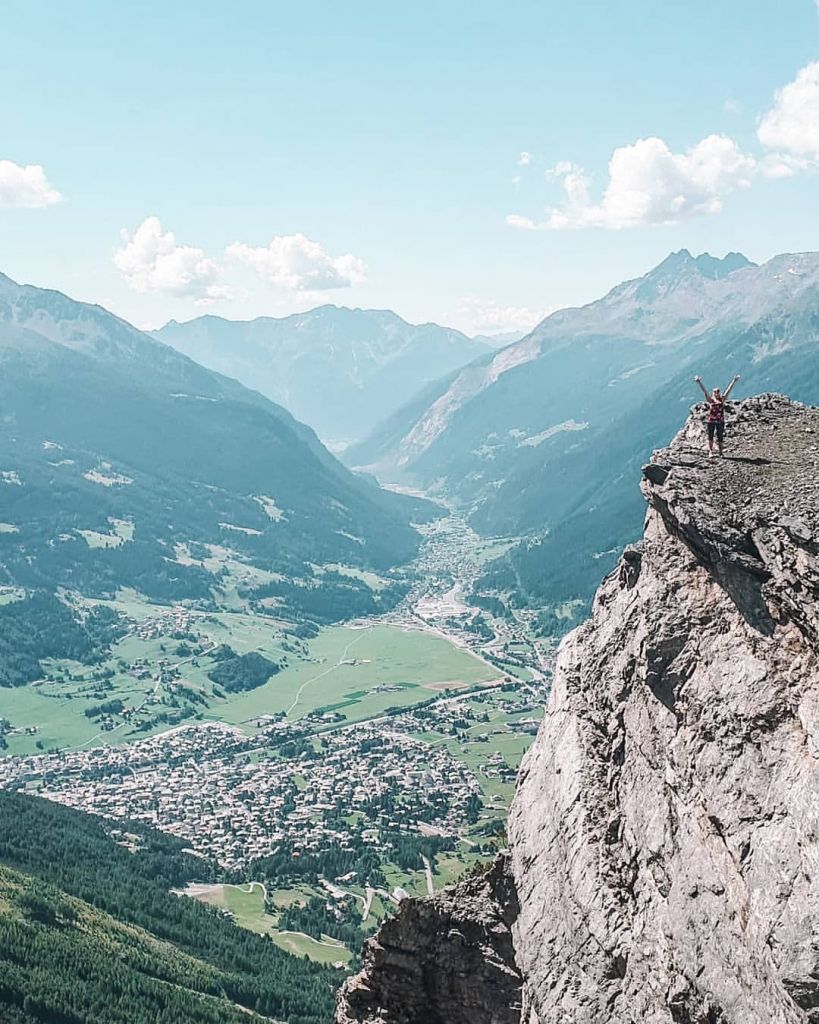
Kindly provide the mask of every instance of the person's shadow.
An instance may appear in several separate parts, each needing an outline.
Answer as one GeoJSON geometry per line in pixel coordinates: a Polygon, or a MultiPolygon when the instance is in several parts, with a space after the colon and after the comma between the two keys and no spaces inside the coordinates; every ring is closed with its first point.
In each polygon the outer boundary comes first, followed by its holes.
{"type": "Polygon", "coordinates": [[[738,456],[724,455],[723,458],[727,461],[733,461],[753,465],[769,465],[773,464],[773,460],[762,457],[754,457],[738,456]]]}

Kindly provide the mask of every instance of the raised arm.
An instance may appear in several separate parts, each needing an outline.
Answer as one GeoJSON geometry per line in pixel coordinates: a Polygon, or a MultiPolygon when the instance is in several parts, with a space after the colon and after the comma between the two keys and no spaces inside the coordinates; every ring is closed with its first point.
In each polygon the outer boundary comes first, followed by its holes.
{"type": "Polygon", "coordinates": [[[709,394],[702,381],[701,377],[698,374],[694,379],[702,391],[707,403],[710,399],[709,394]]]}
{"type": "Polygon", "coordinates": [[[726,401],[735,385],[740,379],[740,375],[735,375],[730,383],[723,393],[723,396],[726,401]]]}

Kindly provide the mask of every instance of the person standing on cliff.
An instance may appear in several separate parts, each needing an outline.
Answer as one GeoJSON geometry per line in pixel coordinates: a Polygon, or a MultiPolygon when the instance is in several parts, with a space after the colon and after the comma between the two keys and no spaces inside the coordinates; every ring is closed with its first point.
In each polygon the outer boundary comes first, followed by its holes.
{"type": "Polygon", "coordinates": [[[703,383],[701,378],[698,374],[694,379],[704,394],[708,409],[708,413],[706,426],[707,432],[709,456],[714,457],[714,440],[716,435],[719,456],[723,456],[723,447],[725,431],[725,404],[734,386],[741,377],[736,374],[724,392],[720,392],[720,388],[715,388],[709,393],[703,383]]]}

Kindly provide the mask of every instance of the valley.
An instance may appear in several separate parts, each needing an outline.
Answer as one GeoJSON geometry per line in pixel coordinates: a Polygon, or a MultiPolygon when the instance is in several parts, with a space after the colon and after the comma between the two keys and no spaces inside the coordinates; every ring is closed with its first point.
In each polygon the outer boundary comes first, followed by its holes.
{"type": "MultiPolygon", "coordinates": [[[[193,885],[189,894],[222,909],[244,927],[269,936],[283,950],[342,967],[357,953],[361,940],[407,896],[436,890],[492,854],[501,840],[517,767],[537,728],[548,683],[552,643],[536,639],[526,615],[499,617],[468,603],[468,595],[486,563],[512,541],[479,539],[458,514],[449,513],[423,526],[420,554],[404,571],[406,595],[390,612],[318,628],[255,612],[227,596],[224,610],[199,609],[192,603],[157,606],[132,589],[120,591],[114,600],[87,603],[121,616],[123,631],[104,658],[88,664],[72,659],[44,660],[45,677],[27,686],[1,690],[5,757],[0,760],[0,787],[35,793],[78,810],[152,826],[176,838],[205,862],[218,864],[220,882],[193,885]]],[[[373,589],[384,584],[374,573],[356,573],[373,589]]],[[[333,572],[358,572],[338,564],[333,572]]]]}

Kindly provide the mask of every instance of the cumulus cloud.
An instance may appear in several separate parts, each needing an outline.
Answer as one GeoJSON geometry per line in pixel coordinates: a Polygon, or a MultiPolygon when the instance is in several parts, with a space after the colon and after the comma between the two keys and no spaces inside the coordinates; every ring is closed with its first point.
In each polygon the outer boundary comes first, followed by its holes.
{"type": "Polygon", "coordinates": [[[609,164],[608,181],[599,202],[591,197],[591,178],[582,167],[564,160],[550,171],[561,183],[566,197],[562,205],[549,209],[544,220],[538,221],[516,214],[507,217],[507,223],[514,227],[531,230],[551,230],[592,227],[616,229],[650,225],[673,224],[697,215],[719,212],[724,196],[738,189],[748,187],[757,168],[756,159],[742,152],[734,141],[723,135],[711,134],[683,153],[674,153],[662,139],[655,137],[645,138],[615,150],[609,164]]]}
{"type": "Polygon", "coordinates": [[[794,171],[808,165],[819,164],[819,60],[807,65],[798,72],[794,80],[776,92],[772,108],[761,118],[757,133],[760,144],[780,155],[782,166],[789,166],[794,171]]]}
{"type": "Polygon", "coordinates": [[[36,208],[52,205],[60,201],[63,197],[47,180],[43,167],[39,165],[31,165],[21,166],[9,160],[0,160],[0,207],[11,207],[36,208]]]}
{"type": "MultiPolygon", "coordinates": [[[[679,223],[694,216],[719,212],[727,195],[750,186],[755,179],[781,179],[819,167],[819,60],[802,67],[791,82],[776,91],[771,108],[759,118],[756,135],[762,149],[755,155],[745,152],[727,135],[711,134],[684,152],[674,153],[662,138],[648,137],[615,149],[609,163],[607,180],[598,199],[592,195],[592,179],[585,169],[565,159],[545,171],[546,180],[559,182],[565,195],[562,204],[548,208],[541,219],[514,212],[506,217],[506,223],[514,228],[531,231],[594,227],[612,229],[679,223]]],[[[723,103],[727,113],[739,113],[743,107],[732,96],[723,103]]]]}
{"type": "Polygon", "coordinates": [[[347,287],[364,282],[366,278],[366,266],[361,259],[350,253],[333,257],[318,243],[311,240],[301,233],[276,237],[265,247],[254,247],[238,242],[228,246],[226,252],[228,256],[253,269],[261,278],[275,287],[291,291],[319,291],[347,287]]]}
{"type": "Polygon", "coordinates": [[[524,167],[529,165],[532,161],[532,154],[526,151],[522,151],[519,155],[517,162],[518,166],[524,167]]]}
{"type": "Polygon", "coordinates": [[[208,304],[214,301],[231,297],[231,291],[220,283],[221,269],[202,249],[178,244],[173,231],[163,231],[159,217],[149,215],[132,234],[125,229],[121,233],[123,244],[114,254],[113,262],[131,288],[140,293],[155,292],[193,299],[199,304],[208,304]]]}
{"type": "Polygon", "coordinates": [[[458,323],[466,333],[490,335],[511,332],[527,333],[557,307],[546,309],[533,309],[523,306],[505,305],[493,300],[487,300],[472,296],[467,296],[458,301],[455,314],[447,319],[458,323]]]}

